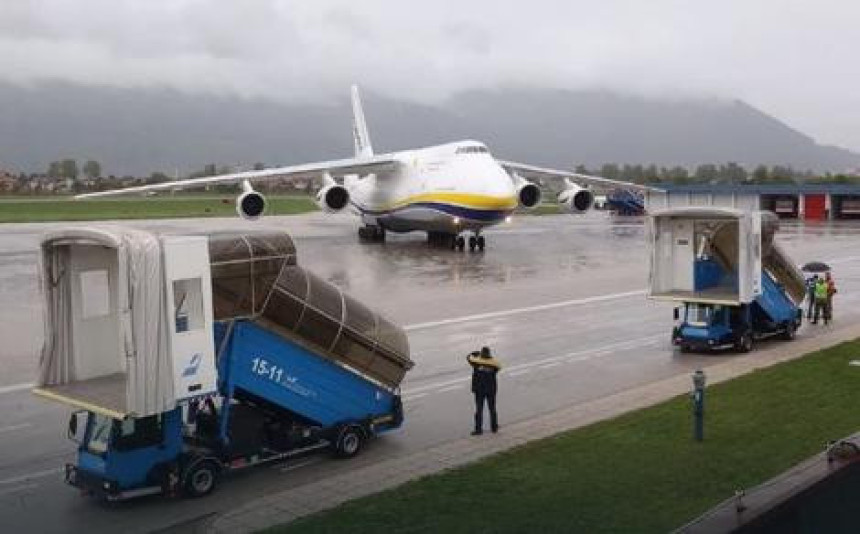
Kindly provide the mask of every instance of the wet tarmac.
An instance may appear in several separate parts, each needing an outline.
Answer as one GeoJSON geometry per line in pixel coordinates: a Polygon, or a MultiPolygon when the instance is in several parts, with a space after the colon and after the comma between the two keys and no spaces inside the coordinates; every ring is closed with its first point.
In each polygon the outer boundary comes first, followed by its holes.
{"type": "MultiPolygon", "coordinates": [[[[403,429],[372,442],[360,457],[345,463],[321,455],[249,471],[224,482],[217,493],[206,499],[170,501],[158,497],[109,507],[81,498],[61,481],[60,466],[71,459],[74,445],[65,439],[66,408],[33,398],[25,388],[32,378],[41,338],[35,251],[41,232],[59,225],[5,225],[0,228],[0,449],[0,523],[14,531],[152,531],[200,518],[275,491],[465,436],[471,429],[472,405],[465,354],[485,344],[492,346],[506,367],[500,378],[499,409],[503,425],[703,367],[730,357],[754,358],[756,354],[711,356],[676,353],[670,345],[671,305],[649,301],[644,296],[647,268],[642,220],[593,213],[583,217],[560,216],[524,217],[487,232],[488,248],[484,253],[464,253],[428,248],[421,234],[393,236],[384,244],[359,244],[353,217],[317,214],[267,219],[257,224],[232,219],[152,221],[136,225],[176,231],[263,225],[284,228],[296,238],[299,262],[407,327],[416,365],[402,386],[407,419],[403,429]]],[[[810,226],[785,224],[777,238],[797,264],[819,259],[832,263],[840,290],[835,306],[838,324],[860,323],[860,224],[840,223],[810,226]]],[[[814,336],[826,326],[803,326],[798,336],[814,336]]]]}

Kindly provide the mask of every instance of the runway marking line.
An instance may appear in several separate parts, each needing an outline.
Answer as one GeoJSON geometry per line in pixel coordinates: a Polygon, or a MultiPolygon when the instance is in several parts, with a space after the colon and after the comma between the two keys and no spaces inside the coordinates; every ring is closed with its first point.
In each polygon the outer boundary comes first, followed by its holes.
{"type": "Polygon", "coordinates": [[[451,324],[504,317],[521,314],[537,312],[572,306],[616,300],[636,296],[641,296],[645,294],[645,290],[638,290],[611,294],[601,295],[552,303],[512,309],[464,316],[403,326],[406,331],[422,330],[451,324]]]}
{"type": "Polygon", "coordinates": [[[23,423],[4,427],[0,427],[0,434],[5,432],[9,432],[33,426],[31,423],[23,423]]]}
{"type": "MultiPolygon", "coordinates": [[[[559,356],[555,356],[511,366],[504,370],[504,374],[512,377],[524,374],[535,368],[548,367],[553,367],[565,361],[583,361],[611,354],[615,351],[634,348],[665,337],[663,333],[607,345],[597,348],[574,352],[559,356]]],[[[407,390],[402,393],[402,398],[411,400],[418,394],[436,393],[449,390],[448,388],[471,380],[471,376],[465,376],[459,378],[418,387],[413,390],[407,390]]]]}
{"type": "Polygon", "coordinates": [[[39,471],[0,480],[0,486],[14,484],[20,482],[28,481],[39,478],[43,478],[52,475],[61,473],[64,469],[60,468],[54,468],[47,470],[39,471]]]}
{"type": "Polygon", "coordinates": [[[21,491],[38,488],[40,484],[27,484],[20,486],[3,490],[0,490],[0,496],[2,496],[16,493],[21,491]]]}

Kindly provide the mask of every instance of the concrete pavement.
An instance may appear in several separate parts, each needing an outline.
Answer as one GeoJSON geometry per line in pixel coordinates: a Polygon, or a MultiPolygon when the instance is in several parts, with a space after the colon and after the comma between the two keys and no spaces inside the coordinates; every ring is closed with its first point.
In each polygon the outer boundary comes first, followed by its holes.
{"type": "MultiPolygon", "coordinates": [[[[42,335],[35,272],[35,250],[40,233],[57,225],[3,225],[0,229],[0,522],[9,531],[52,533],[75,531],[129,533],[191,529],[231,510],[284,491],[355,472],[380,462],[392,461],[456,442],[469,433],[473,401],[468,390],[469,371],[464,354],[488,343],[506,366],[500,381],[499,411],[505,431],[530,420],[680,375],[685,384],[691,371],[737,360],[755,360],[769,348],[787,345],[779,340],[762,342],[752,354],[680,354],[670,346],[671,306],[646,300],[643,293],[647,268],[641,219],[612,219],[598,212],[584,217],[557,216],[521,218],[487,233],[489,248],[481,255],[427,248],[421,235],[392,236],[385,244],[361,244],[356,241],[353,218],[319,215],[269,218],[254,224],[234,219],[139,221],[135,225],[180,232],[258,226],[285,227],[296,239],[301,264],[406,326],[416,365],[402,384],[406,422],[402,428],[371,442],[359,456],[345,463],[321,455],[231,474],[214,494],[204,499],[143,498],[107,508],[77,494],[62,482],[61,465],[73,458],[75,447],[65,436],[68,409],[33,397],[22,384],[32,381],[42,335]]],[[[795,343],[825,335],[838,326],[860,324],[860,226],[856,222],[821,225],[788,224],[777,237],[794,261],[824,260],[834,264],[839,287],[836,324],[802,327],[795,343]]]]}
{"type": "MultiPolygon", "coordinates": [[[[218,533],[252,532],[336,507],[344,502],[394,488],[408,481],[461,466],[525,443],[653,405],[690,391],[690,377],[683,375],[673,377],[566,408],[503,428],[499,434],[467,437],[401,458],[381,462],[341,475],[270,495],[207,521],[205,530],[218,533]]],[[[806,354],[849,340],[860,338],[860,326],[848,325],[817,337],[789,344],[773,345],[758,352],[755,358],[734,359],[707,368],[709,384],[719,383],[756,370],[801,357],[806,354]]]]}

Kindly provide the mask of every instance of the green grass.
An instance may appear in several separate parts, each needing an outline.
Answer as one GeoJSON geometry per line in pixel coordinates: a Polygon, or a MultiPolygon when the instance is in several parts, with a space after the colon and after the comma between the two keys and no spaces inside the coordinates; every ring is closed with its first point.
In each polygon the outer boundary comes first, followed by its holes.
{"type": "MultiPolygon", "coordinates": [[[[110,199],[74,200],[68,197],[35,198],[31,197],[11,197],[0,200],[0,222],[90,221],[95,220],[230,216],[235,215],[235,198],[229,195],[217,196],[191,196],[184,195],[172,197],[122,197],[110,199]]],[[[317,210],[312,198],[304,196],[269,196],[267,202],[266,215],[278,215],[302,213],[317,210]]]]}
{"type": "Polygon", "coordinates": [[[691,439],[690,402],[686,396],[518,448],[465,467],[431,476],[374,496],[347,503],[336,509],[267,531],[283,533],[348,532],[619,532],[664,532],[680,526],[731,495],[738,488],[748,488],[762,482],[822,450],[824,442],[851,434],[860,427],[860,370],[847,366],[849,360],[860,357],[860,342],[853,341],[707,389],[706,441],[698,444],[691,439]]]}

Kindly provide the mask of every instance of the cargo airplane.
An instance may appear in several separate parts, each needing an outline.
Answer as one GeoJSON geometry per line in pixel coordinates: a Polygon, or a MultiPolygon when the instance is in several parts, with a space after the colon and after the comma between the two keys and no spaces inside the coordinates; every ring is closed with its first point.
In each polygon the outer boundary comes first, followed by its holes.
{"type": "Polygon", "coordinates": [[[249,220],[259,219],[265,211],[266,201],[263,195],[254,189],[252,183],[272,179],[322,179],[322,186],[316,195],[316,202],[323,212],[334,213],[349,209],[361,218],[362,225],[357,233],[362,240],[384,241],[386,231],[395,232],[425,231],[431,243],[460,250],[484,250],[485,239],[481,232],[485,228],[508,220],[517,208],[532,209],[539,205],[542,193],[540,187],[526,178],[562,180],[564,187],[557,198],[559,204],[570,213],[587,212],[594,204],[595,197],[589,185],[642,189],[639,185],[608,179],[495,159],[484,143],[469,140],[383,154],[374,154],[357,86],[351,88],[355,156],[351,158],[168,182],[79,195],[74,198],[90,198],[191,188],[226,183],[241,183],[242,191],[235,202],[238,215],[249,220]]]}

